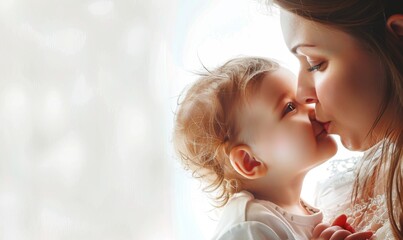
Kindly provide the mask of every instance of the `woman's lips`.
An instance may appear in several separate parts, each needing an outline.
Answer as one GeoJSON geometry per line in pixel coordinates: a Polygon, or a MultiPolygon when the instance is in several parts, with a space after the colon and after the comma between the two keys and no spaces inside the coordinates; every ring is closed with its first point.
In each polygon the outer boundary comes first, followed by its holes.
{"type": "Polygon", "coordinates": [[[330,121],[328,122],[322,123],[322,125],[326,132],[329,133],[329,127],[331,122],[330,121]]]}
{"type": "Polygon", "coordinates": [[[327,133],[322,123],[318,121],[314,120],[312,121],[312,125],[315,137],[318,137],[324,133],[326,134],[327,133]]]}
{"type": "Polygon", "coordinates": [[[313,128],[315,137],[318,139],[319,139],[328,135],[329,125],[330,127],[330,121],[328,122],[322,122],[315,120],[313,120],[312,123],[313,128]]]}

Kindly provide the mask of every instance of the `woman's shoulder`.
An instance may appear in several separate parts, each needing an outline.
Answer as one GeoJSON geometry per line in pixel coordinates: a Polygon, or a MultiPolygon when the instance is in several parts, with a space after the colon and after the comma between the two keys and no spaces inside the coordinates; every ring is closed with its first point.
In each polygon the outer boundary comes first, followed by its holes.
{"type": "Polygon", "coordinates": [[[317,184],[314,194],[314,204],[323,211],[325,221],[329,221],[349,207],[351,196],[356,175],[357,167],[362,158],[360,157],[349,157],[351,158],[337,159],[333,159],[326,163],[325,169],[327,177],[323,178],[317,184]]]}
{"type": "Polygon", "coordinates": [[[327,164],[327,170],[329,173],[329,178],[340,176],[340,173],[353,172],[356,168],[359,163],[363,160],[362,156],[353,156],[353,157],[338,159],[334,159],[330,160],[327,164]]]}
{"type": "Polygon", "coordinates": [[[330,187],[335,188],[341,187],[351,183],[354,179],[359,165],[362,160],[362,156],[356,156],[352,157],[339,159],[334,159],[330,160],[324,164],[323,168],[325,172],[326,176],[319,181],[317,185],[317,191],[321,191],[330,187]]]}
{"type": "MultiPolygon", "coordinates": [[[[385,195],[381,194],[362,202],[360,201],[356,202],[354,206],[351,205],[351,198],[353,189],[357,176],[358,171],[362,171],[362,166],[371,163],[367,156],[362,157],[356,157],[345,159],[336,159],[331,161],[327,168],[329,176],[318,184],[315,194],[315,204],[323,211],[324,217],[324,222],[330,222],[336,217],[341,214],[345,214],[349,217],[349,222],[354,222],[356,218],[362,220],[360,224],[355,226],[356,230],[363,231],[372,230],[370,231],[376,232],[378,239],[393,239],[388,232],[390,232],[390,226],[388,223],[388,217],[385,199],[385,195]]],[[[367,168],[366,174],[371,174],[371,168],[367,168]]]]}

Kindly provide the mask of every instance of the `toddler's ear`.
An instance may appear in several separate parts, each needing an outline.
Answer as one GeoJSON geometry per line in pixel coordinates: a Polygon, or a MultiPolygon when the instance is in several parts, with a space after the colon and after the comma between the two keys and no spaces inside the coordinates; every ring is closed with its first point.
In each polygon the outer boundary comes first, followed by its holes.
{"type": "Polygon", "coordinates": [[[399,39],[403,40],[403,14],[395,14],[391,16],[390,16],[387,21],[387,26],[388,30],[398,37],[399,39]]]}
{"type": "Polygon", "coordinates": [[[256,179],[265,176],[267,173],[267,167],[265,163],[258,160],[254,157],[251,150],[249,146],[245,145],[240,145],[233,148],[230,152],[230,162],[233,167],[238,173],[246,178],[251,179],[256,179]]]}

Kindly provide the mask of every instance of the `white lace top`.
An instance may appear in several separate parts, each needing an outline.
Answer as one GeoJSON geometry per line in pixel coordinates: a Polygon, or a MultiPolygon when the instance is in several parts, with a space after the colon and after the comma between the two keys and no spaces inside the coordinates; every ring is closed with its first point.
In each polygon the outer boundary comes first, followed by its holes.
{"type": "MultiPolygon", "coordinates": [[[[369,230],[374,232],[376,237],[375,239],[390,240],[394,239],[388,217],[386,202],[386,195],[379,190],[384,186],[378,183],[375,187],[375,192],[381,193],[368,201],[359,203],[351,207],[351,196],[356,176],[361,164],[366,164],[366,156],[363,157],[355,157],[347,159],[337,160],[332,160],[328,162],[328,170],[330,174],[329,178],[318,184],[315,199],[315,205],[319,207],[323,212],[324,216],[324,222],[332,222],[335,218],[341,214],[346,214],[348,218],[348,222],[354,226],[357,231],[365,231],[369,230]],[[359,225],[353,223],[363,217],[359,225]],[[364,210],[369,205],[367,212],[363,215],[364,210]]],[[[371,174],[371,169],[369,166],[364,172],[371,174]]]]}

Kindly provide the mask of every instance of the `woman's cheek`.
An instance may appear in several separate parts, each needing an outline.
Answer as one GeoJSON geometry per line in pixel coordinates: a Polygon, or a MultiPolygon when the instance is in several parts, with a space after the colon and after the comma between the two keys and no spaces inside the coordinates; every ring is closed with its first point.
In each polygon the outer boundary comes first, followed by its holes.
{"type": "Polygon", "coordinates": [[[326,115],[330,115],[336,111],[340,111],[341,105],[345,108],[344,104],[348,96],[346,96],[350,91],[351,85],[345,83],[347,79],[344,75],[337,72],[333,70],[335,70],[334,63],[333,66],[328,66],[325,73],[321,73],[315,80],[315,85],[316,93],[319,103],[322,108],[322,112],[326,115]]]}

